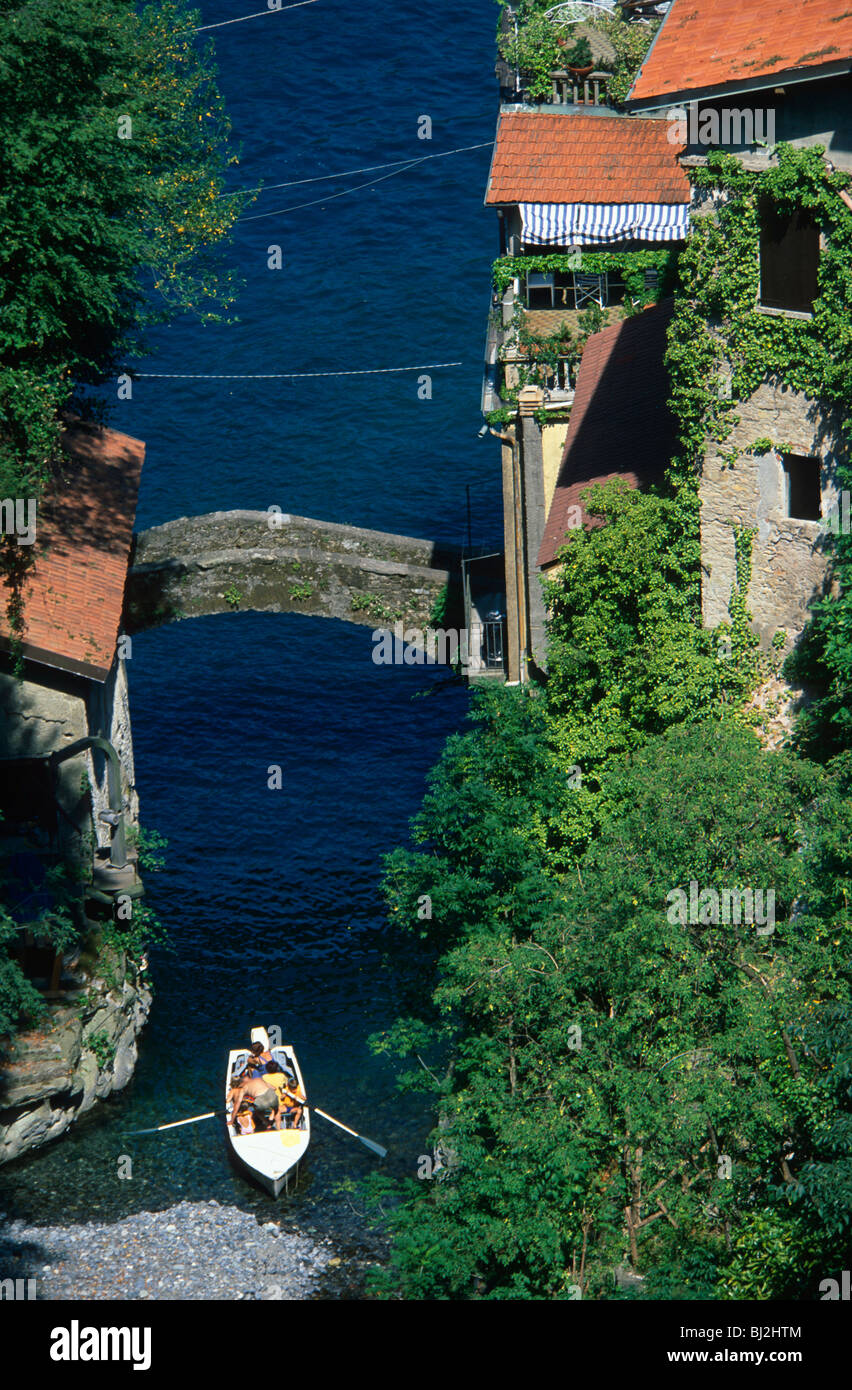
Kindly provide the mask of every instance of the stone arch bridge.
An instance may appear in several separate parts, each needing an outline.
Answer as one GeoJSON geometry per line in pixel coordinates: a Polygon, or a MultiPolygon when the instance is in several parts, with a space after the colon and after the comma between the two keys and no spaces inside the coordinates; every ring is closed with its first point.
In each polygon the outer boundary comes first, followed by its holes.
{"type": "Polygon", "coordinates": [[[461,549],[430,541],[279,513],[235,510],[177,519],[137,534],[128,585],[125,630],[131,633],[172,621],[225,611],[262,611],[293,612],[335,618],[376,628],[392,626],[396,622],[421,629],[452,621],[453,610],[437,621],[436,604],[447,593],[455,615],[460,591],[461,549]]]}

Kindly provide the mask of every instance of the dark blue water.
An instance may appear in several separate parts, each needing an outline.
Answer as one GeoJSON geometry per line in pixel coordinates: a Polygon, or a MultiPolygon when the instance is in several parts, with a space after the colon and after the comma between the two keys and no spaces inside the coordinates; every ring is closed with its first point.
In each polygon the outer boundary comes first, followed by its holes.
{"type": "MultiPolygon", "coordinates": [[[[228,261],[245,286],[237,308],[240,325],[200,327],[189,318],[158,337],[156,358],[136,365],[148,371],[204,373],[338,372],[460,361],[464,366],[433,371],[432,400],[418,400],[416,372],[371,376],[322,376],[295,381],[142,381],[114,414],[117,426],[148,441],[139,526],[214,509],[280,506],[288,512],[454,541],[464,536],[465,484],[472,485],[474,540],[499,538],[497,444],[477,440],[479,398],[490,276],[497,235],[493,213],[483,207],[491,150],[484,148],[424,162],[343,197],[336,195],[369,179],[370,174],[264,193],[245,215],[251,217],[334,194],[333,200],[295,212],[240,223],[228,261]],[[268,269],[268,247],[281,247],[283,269],[268,269]]],[[[231,175],[234,187],[256,187],[421,157],[493,140],[496,114],[493,69],[494,0],[424,7],[381,0],[368,6],[318,0],[315,4],[214,31],[221,79],[243,158],[231,175]],[[432,141],[418,139],[418,119],[425,114],[432,122],[432,141]]],[[[241,13],[235,3],[203,5],[205,24],[241,13]]],[[[263,8],[247,1],[242,12],[263,8]]]]}
{"type": "MultiPolygon", "coordinates": [[[[403,840],[443,741],[463,720],[468,698],[439,671],[374,666],[368,629],[294,615],[230,614],[175,625],[136,637],[129,669],[138,785],[144,822],[169,838],[167,869],[149,885],[151,900],[172,935],[175,954],[152,953],[156,1000],[132,1086],[45,1151],[0,1178],[3,1205],[46,1220],[160,1207],[183,1196],[268,1205],[229,1169],[211,1123],[162,1138],[128,1140],[126,1131],[218,1105],[224,1052],[255,1022],[279,1022],[298,1050],[313,1099],[391,1147],[391,1171],[413,1174],[431,1120],[420,1102],[394,1094],[394,1065],[371,1057],[365,1038],[391,1021],[399,1009],[393,972],[381,969],[386,928],[379,884],[382,856],[403,840]],[[133,1181],[117,1180],[117,1157],[134,1155],[133,1181]],[[267,768],[283,768],[283,790],[268,790],[267,768]]],[[[147,441],[138,526],[214,509],[261,507],[456,541],[465,535],[465,484],[471,484],[474,542],[501,543],[497,444],[476,439],[489,275],[497,232],[482,206],[490,152],[488,148],[436,160],[319,206],[238,225],[228,262],[245,281],[237,326],[202,327],[189,318],[160,335],[144,370],[210,373],[322,372],[460,361],[463,367],[434,370],[432,400],[417,399],[417,373],[269,381],[141,381],[113,417],[115,425],[147,441]],[[266,268],[270,245],[282,246],[284,270],[266,268]]],[[[495,122],[492,0],[456,7],[320,2],[216,31],[221,82],[244,155],[233,186],[308,178],[490,140],[495,122]],[[432,143],[416,139],[421,115],[432,117],[432,143]]],[[[351,1212],[339,1189],[374,1162],[364,1149],[318,1122],[302,1189],[289,1206],[291,1220],[335,1231],[351,1212]]],[[[273,211],[366,181],[367,176],[263,194],[249,213],[273,211]]],[[[202,18],[209,24],[241,12],[233,4],[207,3],[202,18]]]]}

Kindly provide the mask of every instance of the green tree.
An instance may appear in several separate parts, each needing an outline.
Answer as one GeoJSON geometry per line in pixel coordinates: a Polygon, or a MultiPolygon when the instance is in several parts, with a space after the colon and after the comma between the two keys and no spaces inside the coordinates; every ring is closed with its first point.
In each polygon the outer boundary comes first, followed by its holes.
{"type": "Polygon", "coordinates": [[[731,642],[720,648],[717,635],[702,627],[689,543],[684,537],[682,499],[639,492],[618,480],[589,490],[588,512],[607,524],[573,531],[561,553],[560,572],[543,586],[549,612],[546,693],[552,740],[563,766],[580,766],[584,796],[574,799],[563,831],[581,848],[607,812],[598,794],[609,761],[675,724],[694,722],[740,705],[754,678],[749,639],[741,635],[742,623],[732,624],[731,642]]]}
{"type": "Polygon", "coordinates": [[[74,914],[76,892],[64,869],[58,866],[48,870],[37,893],[39,898],[46,892],[53,904],[48,908],[31,909],[33,885],[21,883],[7,867],[0,881],[0,1037],[14,1032],[23,1020],[34,1021],[45,1011],[42,997],[25,975],[13,953],[15,947],[21,944],[24,926],[41,941],[59,951],[66,949],[79,938],[74,914]],[[12,903],[16,904],[13,912],[9,907],[12,903]]]}
{"type": "Polygon", "coordinates": [[[610,765],[606,775],[607,821],[578,864],[568,868],[553,816],[549,836],[535,828],[553,796],[554,761],[540,702],[508,692],[510,736],[499,737],[501,696],[490,695],[475,732],[450,744],[417,826],[421,849],[395,856],[389,884],[395,907],[439,952],[432,1004],[420,1025],[409,1020],[378,1046],[412,1052],[435,1072],[434,1055],[449,1044],[453,1064],[435,1085],[421,1065],[421,1084],[433,1086],[441,1122],[435,1138],[453,1159],[439,1179],[409,1186],[392,1212],[393,1258],[378,1287],[410,1297],[561,1298],[614,1295],[613,1270],[625,1260],[644,1275],[650,1297],[782,1297],[794,1285],[801,1292],[825,1242],[817,1237],[817,1189],[827,1201],[843,1135],[841,1066],[828,1081],[815,1052],[800,1041],[815,1008],[846,1007],[849,953],[826,970],[824,931],[823,891],[843,901],[830,856],[839,791],[827,800],[816,769],[787,755],[767,754],[752,734],[731,719],[675,727],[610,765]],[[674,911],[675,889],[688,893],[692,881],[705,889],[774,892],[774,922],[690,920],[674,911]],[[414,890],[433,899],[433,921],[415,926],[414,890]],[[817,1165],[798,1176],[799,1150],[817,1165]],[[777,1253],[792,1237],[800,1260],[777,1253]]]}
{"type": "Polygon", "coordinates": [[[199,49],[192,31],[198,17],[179,0],[136,8],[131,0],[68,0],[60,6],[45,0],[6,1],[0,8],[0,469],[5,489],[17,496],[39,490],[47,475],[56,440],[54,418],[77,384],[101,382],[128,353],[139,350],[145,328],[187,310],[214,319],[234,300],[234,285],[217,261],[216,251],[244,204],[244,198],[220,197],[227,162],[229,126],[216,85],[211,53],[199,49]]]}

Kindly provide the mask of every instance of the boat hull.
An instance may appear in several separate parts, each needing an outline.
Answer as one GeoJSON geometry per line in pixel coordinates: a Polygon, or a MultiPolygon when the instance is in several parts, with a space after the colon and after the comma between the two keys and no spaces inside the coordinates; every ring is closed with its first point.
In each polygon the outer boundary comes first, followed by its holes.
{"type": "MultiPolygon", "coordinates": [[[[236,1135],[228,1117],[226,1127],[231,1151],[238,1164],[257,1183],[274,1198],[289,1190],[297,1178],[300,1163],[310,1143],[310,1113],[306,1106],[302,1113],[302,1128],[296,1129],[272,1130],[250,1135],[236,1135]]],[[[273,1058],[296,1074],[300,1089],[304,1092],[304,1082],[295,1052],[290,1045],[270,1048],[273,1058]]],[[[229,1052],[225,1089],[226,1106],[232,1078],[243,1070],[248,1059],[248,1049],[242,1048],[229,1052]]]]}

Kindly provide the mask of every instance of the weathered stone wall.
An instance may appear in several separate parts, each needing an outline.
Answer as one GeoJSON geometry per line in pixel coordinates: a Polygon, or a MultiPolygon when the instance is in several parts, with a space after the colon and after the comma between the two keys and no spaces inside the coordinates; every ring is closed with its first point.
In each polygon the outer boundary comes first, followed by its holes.
{"type": "MultiPolygon", "coordinates": [[[[45,757],[90,734],[108,738],[117,749],[122,766],[122,781],[130,822],[138,822],[138,812],[126,672],[123,662],[116,662],[107,681],[103,684],[28,661],[22,680],[0,671],[0,751],[5,758],[45,757]]],[[[85,751],[63,763],[57,768],[57,798],[64,814],[59,821],[60,851],[74,859],[80,854],[84,838],[94,832],[99,844],[109,844],[109,828],[98,821],[99,812],[108,808],[107,769],[104,755],[85,751]],[[93,823],[84,778],[92,790],[93,823]]]]}
{"type": "Polygon", "coordinates": [[[88,986],[49,1006],[49,1018],[42,1028],[15,1036],[0,1066],[0,1164],[6,1163],[62,1134],[76,1118],[88,1111],[96,1101],[126,1086],[133,1073],[137,1057],[136,1039],[146,1021],[152,997],[143,975],[119,957],[108,975],[91,979],[88,986]]]}
{"type": "MultiPolygon", "coordinates": [[[[126,824],[139,824],[139,804],[135,781],[135,769],[130,716],[127,668],[123,659],[116,659],[107,682],[101,685],[94,682],[89,683],[87,706],[88,734],[106,737],[116,749],[121,765],[122,792],[126,808],[126,824]]],[[[109,827],[98,819],[101,812],[109,808],[107,759],[100,752],[88,753],[95,824],[98,844],[108,846],[110,839],[109,827]]]]}
{"type": "MultiPolygon", "coordinates": [[[[5,759],[45,757],[89,733],[86,704],[88,682],[78,676],[44,667],[36,667],[27,662],[23,680],[0,672],[0,751],[5,759]]],[[[88,797],[83,787],[83,779],[91,770],[91,762],[84,753],[61,764],[57,770],[56,799],[63,812],[58,821],[59,851],[67,857],[77,858],[91,826],[88,797]]]]}
{"type": "Polygon", "coordinates": [[[830,411],[792,389],[767,381],[746,401],[736,405],[739,422],[722,447],[710,442],[705,455],[700,483],[703,619],[709,627],[728,619],[728,607],[736,576],[733,525],[756,530],[752,552],[753,572],[747,599],[762,645],[767,647],[776,631],[782,630],[794,639],[808,622],[810,603],[822,592],[827,566],[825,548],[827,530],[823,523],[788,517],[782,452],[821,458],[822,521],[830,515],[838,500],[836,472],[842,448],[838,419],[830,411]],[[763,455],[745,453],[752,444],[769,438],[775,447],[763,455]],[[720,449],[738,451],[732,467],[720,457],[720,449]]]}
{"type": "Polygon", "coordinates": [[[266,512],[231,511],[175,520],[139,534],[128,586],[127,626],[130,632],[180,618],[232,610],[294,611],[379,627],[398,620],[423,628],[439,593],[458,574],[459,551],[433,542],[280,514],[280,525],[272,529],[266,512]]]}

